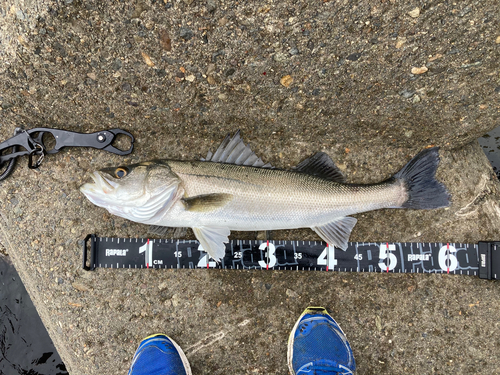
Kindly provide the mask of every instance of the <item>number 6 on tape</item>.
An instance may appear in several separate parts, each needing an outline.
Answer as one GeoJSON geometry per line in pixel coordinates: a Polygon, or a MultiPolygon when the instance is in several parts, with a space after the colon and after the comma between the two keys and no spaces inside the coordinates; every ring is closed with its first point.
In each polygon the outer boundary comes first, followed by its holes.
{"type": "Polygon", "coordinates": [[[452,272],[456,269],[458,265],[458,261],[455,255],[451,253],[456,253],[456,248],[447,244],[446,246],[442,246],[439,251],[438,256],[439,266],[445,271],[447,271],[447,273],[452,272]]]}

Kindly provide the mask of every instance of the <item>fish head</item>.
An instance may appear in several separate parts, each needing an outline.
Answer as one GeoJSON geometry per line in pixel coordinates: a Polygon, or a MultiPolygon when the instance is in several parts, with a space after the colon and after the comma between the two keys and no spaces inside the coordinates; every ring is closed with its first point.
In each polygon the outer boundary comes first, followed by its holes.
{"type": "Polygon", "coordinates": [[[132,165],[106,168],[94,172],[90,176],[94,182],[82,185],[79,190],[95,205],[105,208],[111,213],[138,222],[146,222],[158,214],[160,210],[171,205],[173,199],[179,183],[179,179],[166,163],[159,161],[152,161],[132,165]]]}

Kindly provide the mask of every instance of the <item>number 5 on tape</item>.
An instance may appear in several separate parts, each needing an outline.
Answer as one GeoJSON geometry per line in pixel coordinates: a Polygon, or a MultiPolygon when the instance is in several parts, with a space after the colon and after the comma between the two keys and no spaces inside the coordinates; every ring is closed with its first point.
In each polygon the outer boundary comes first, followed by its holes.
{"type": "Polygon", "coordinates": [[[390,252],[396,250],[396,248],[395,244],[390,244],[390,246],[387,242],[386,244],[380,244],[379,248],[380,250],[379,256],[379,260],[380,260],[378,264],[381,269],[387,272],[394,269],[396,267],[397,263],[397,259],[395,255],[390,252]],[[388,259],[388,263],[383,260],[388,259]]]}

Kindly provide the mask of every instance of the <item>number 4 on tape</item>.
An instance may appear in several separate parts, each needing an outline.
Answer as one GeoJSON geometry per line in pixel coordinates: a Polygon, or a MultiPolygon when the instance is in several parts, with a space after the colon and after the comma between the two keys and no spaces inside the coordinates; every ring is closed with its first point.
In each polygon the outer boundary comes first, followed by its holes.
{"type": "Polygon", "coordinates": [[[335,266],[339,263],[337,261],[335,258],[335,248],[330,246],[327,243],[326,246],[318,258],[317,264],[320,265],[325,265],[326,267],[326,271],[332,270],[333,271],[335,266]]]}

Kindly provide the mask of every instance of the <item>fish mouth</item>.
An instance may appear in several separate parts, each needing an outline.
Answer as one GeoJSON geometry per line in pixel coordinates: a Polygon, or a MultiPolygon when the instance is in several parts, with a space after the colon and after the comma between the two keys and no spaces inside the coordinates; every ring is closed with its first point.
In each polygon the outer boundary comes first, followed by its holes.
{"type": "Polygon", "coordinates": [[[90,200],[90,197],[96,197],[100,195],[112,193],[118,186],[118,184],[110,179],[102,175],[99,171],[95,171],[89,176],[93,179],[93,183],[86,183],[80,187],[80,191],[86,195],[90,200]]]}

